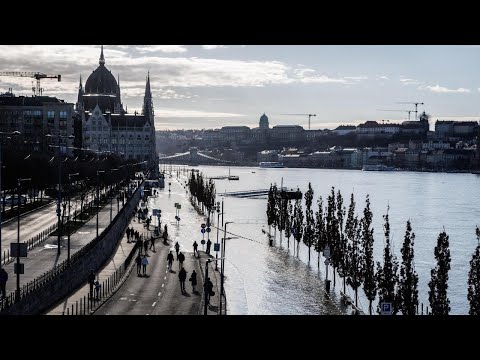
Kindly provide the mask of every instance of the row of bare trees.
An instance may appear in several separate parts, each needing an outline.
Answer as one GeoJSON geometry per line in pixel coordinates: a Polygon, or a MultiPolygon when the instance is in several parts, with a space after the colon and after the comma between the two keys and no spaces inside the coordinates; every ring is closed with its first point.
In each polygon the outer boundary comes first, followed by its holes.
{"type": "MultiPolygon", "coordinates": [[[[358,289],[362,286],[369,303],[369,314],[373,313],[372,304],[378,296],[377,312],[381,314],[381,303],[391,303],[394,314],[415,315],[418,311],[418,275],[415,269],[414,256],[414,247],[415,235],[408,219],[401,251],[401,262],[398,261],[391,248],[390,227],[388,209],[384,217],[383,231],[385,242],[382,261],[375,262],[373,255],[374,233],[369,195],[366,196],[364,209],[361,218],[356,212],[356,201],[351,193],[348,211],[344,205],[342,194],[333,187],[326,200],[326,206],[321,196],[317,200],[317,212],[313,213],[312,205],[314,193],[310,183],[304,195],[305,213],[301,198],[294,201],[294,205],[276,185],[271,185],[268,196],[267,207],[267,219],[269,227],[273,226],[275,230],[274,237],[277,229],[287,237],[288,247],[291,235],[297,241],[296,252],[298,257],[300,240],[308,247],[308,261],[310,265],[312,248],[318,253],[317,266],[320,262],[320,255],[323,251],[334,270],[333,282],[334,288],[337,274],[343,279],[343,293],[346,294],[346,285],[350,286],[355,294],[355,305],[358,305],[358,289]]],[[[448,284],[448,275],[451,260],[449,246],[449,238],[444,229],[438,237],[434,253],[437,264],[431,271],[431,279],[429,283],[429,301],[432,315],[448,315],[450,310],[450,302],[447,296],[448,284]]],[[[480,231],[477,227],[476,233],[479,243],[472,257],[468,281],[468,299],[470,303],[470,315],[480,315],[480,231]]]]}

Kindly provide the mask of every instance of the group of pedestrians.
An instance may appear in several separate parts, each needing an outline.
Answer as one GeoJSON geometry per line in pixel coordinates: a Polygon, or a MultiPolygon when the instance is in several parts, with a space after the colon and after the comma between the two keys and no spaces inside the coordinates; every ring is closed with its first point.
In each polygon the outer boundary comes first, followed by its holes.
{"type": "Polygon", "coordinates": [[[146,268],[149,263],[145,253],[142,257],[140,250],[135,260],[137,268],[137,275],[140,276],[146,276],[146,268]]]}
{"type": "Polygon", "coordinates": [[[128,243],[135,242],[139,241],[140,237],[140,233],[136,230],[133,229],[133,226],[129,227],[131,228],[127,228],[126,232],[127,236],[127,241],[128,243]]]}

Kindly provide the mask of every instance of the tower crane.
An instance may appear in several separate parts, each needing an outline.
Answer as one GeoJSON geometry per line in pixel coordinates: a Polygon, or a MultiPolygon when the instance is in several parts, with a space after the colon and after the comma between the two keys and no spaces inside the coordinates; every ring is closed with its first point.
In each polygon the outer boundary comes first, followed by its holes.
{"type": "Polygon", "coordinates": [[[402,110],[404,109],[397,110],[381,109],[376,110],[379,111],[383,111],[400,112],[407,112],[408,114],[408,121],[410,121],[410,114],[413,112],[415,112],[415,110],[402,110]]]}
{"type": "Polygon", "coordinates": [[[415,106],[415,120],[417,120],[417,113],[418,113],[417,109],[418,105],[424,105],[424,103],[422,102],[397,102],[397,104],[414,104],[415,106]]]}
{"type": "Polygon", "coordinates": [[[40,85],[40,80],[46,78],[57,78],[60,83],[61,79],[61,75],[54,75],[46,74],[38,72],[19,72],[9,71],[7,72],[0,72],[0,76],[24,77],[28,77],[36,79],[36,87],[32,87],[32,92],[33,90],[34,95],[40,96],[43,91],[43,90],[40,85]]]}
{"type": "Polygon", "coordinates": [[[316,114],[279,114],[282,115],[289,115],[304,116],[308,116],[308,130],[310,130],[310,126],[311,122],[310,120],[311,116],[316,116],[316,114]]]}

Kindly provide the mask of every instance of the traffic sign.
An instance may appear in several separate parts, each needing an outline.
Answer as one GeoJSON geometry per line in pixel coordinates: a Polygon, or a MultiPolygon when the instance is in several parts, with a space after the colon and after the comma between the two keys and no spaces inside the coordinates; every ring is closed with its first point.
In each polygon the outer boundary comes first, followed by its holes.
{"type": "Polygon", "coordinates": [[[10,246],[10,256],[13,257],[27,257],[27,244],[25,243],[21,243],[19,244],[15,243],[11,243],[10,246]]]}
{"type": "Polygon", "coordinates": [[[206,226],[206,225],[202,223],[201,226],[201,228],[205,228],[206,226]]]}
{"type": "Polygon", "coordinates": [[[175,203],[174,206],[176,207],[180,204],[177,203],[175,203]]]}
{"type": "Polygon", "coordinates": [[[393,303],[383,302],[381,304],[381,315],[392,315],[393,311],[392,304],[393,303]]]}
{"type": "Polygon", "coordinates": [[[205,233],[205,229],[202,228],[201,231],[202,235],[203,234],[205,233]]]}
{"type": "Polygon", "coordinates": [[[177,220],[180,221],[180,217],[179,216],[177,220]]]}
{"type": "Polygon", "coordinates": [[[15,263],[14,266],[14,273],[17,274],[17,273],[20,274],[24,274],[24,264],[22,263],[18,263],[20,264],[15,263]]]}
{"type": "Polygon", "coordinates": [[[205,244],[205,240],[202,239],[201,242],[202,246],[203,245],[205,244]]]}
{"type": "Polygon", "coordinates": [[[209,228],[206,228],[206,232],[208,233],[211,232],[211,228],[207,227],[209,228]]]}
{"type": "Polygon", "coordinates": [[[329,264],[330,266],[330,260],[327,258],[324,263],[324,264],[328,266],[329,264]]]}
{"type": "Polygon", "coordinates": [[[324,248],[323,252],[323,256],[328,259],[328,257],[329,259],[331,255],[329,246],[328,245],[324,248]]]}
{"type": "Polygon", "coordinates": [[[220,244],[216,243],[214,245],[214,251],[220,251],[220,244]]]}
{"type": "Polygon", "coordinates": [[[181,209],[181,204],[178,204],[177,207],[177,209],[181,209]]]}

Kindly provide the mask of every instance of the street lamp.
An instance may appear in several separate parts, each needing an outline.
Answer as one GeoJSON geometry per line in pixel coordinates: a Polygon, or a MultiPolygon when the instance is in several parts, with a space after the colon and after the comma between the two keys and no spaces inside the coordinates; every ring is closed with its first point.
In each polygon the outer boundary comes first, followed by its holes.
{"type": "MultiPolygon", "coordinates": [[[[217,230],[217,237],[216,239],[217,249],[219,245],[219,231],[220,227],[219,225],[220,219],[220,215],[224,216],[222,211],[221,213],[220,202],[217,202],[216,207],[213,208],[217,211],[217,224],[216,222],[217,230]]],[[[216,251],[215,270],[218,271],[218,250],[216,251]]]]}
{"type": "Polygon", "coordinates": [[[211,259],[207,259],[205,265],[205,273],[204,292],[204,315],[207,315],[207,300],[209,297],[209,292],[208,294],[209,289],[207,285],[208,275],[208,267],[211,261],[211,259]]]}
{"type": "MultiPolygon", "coordinates": [[[[30,178],[20,178],[18,179],[17,188],[18,197],[17,212],[17,247],[16,276],[17,281],[16,296],[16,301],[17,303],[20,299],[20,272],[21,274],[20,267],[20,219],[21,197],[21,183],[24,181],[29,181],[32,179],[30,178]]],[[[12,203],[13,201],[13,196],[12,198],[12,203]]]]}
{"type": "MultiPolygon", "coordinates": [[[[112,221],[112,203],[113,199],[112,192],[112,185],[110,185],[110,201],[111,199],[110,204],[110,224],[112,221]]],[[[114,171],[118,171],[120,169],[117,168],[109,170],[112,172],[114,171]]],[[[118,209],[117,212],[118,214],[118,209]]]]}
{"type": "MultiPolygon", "coordinates": [[[[68,214],[67,223],[71,222],[70,221],[70,215],[71,207],[70,209],[71,191],[71,177],[80,175],[78,174],[80,173],[75,173],[71,174],[68,174],[69,183],[70,191],[68,195],[68,214]]],[[[71,230],[69,227],[68,231],[67,252],[67,265],[70,265],[70,240],[71,230]]]]}
{"type": "Polygon", "coordinates": [[[50,134],[46,134],[45,137],[51,138],[56,136],[58,140],[58,151],[59,163],[58,167],[59,171],[58,186],[58,201],[56,210],[58,219],[58,234],[57,249],[57,253],[59,256],[61,252],[60,249],[60,245],[62,232],[61,209],[61,177],[62,179],[61,173],[62,167],[61,154],[61,150],[60,139],[63,138],[70,139],[74,139],[74,135],[64,136],[59,134],[55,135],[50,134]]]}
{"type": "MultiPolygon", "coordinates": [[[[2,207],[0,210],[0,251],[1,249],[1,221],[2,223],[1,217],[3,210],[3,206],[4,206],[3,202],[2,191],[1,178],[2,180],[1,173],[2,164],[1,157],[1,146],[2,142],[0,139],[0,199],[2,202],[2,207]]],[[[14,131],[12,132],[0,132],[0,136],[3,135],[18,135],[22,134],[18,131],[14,131]]],[[[1,251],[0,253],[0,261],[1,259],[1,251]]],[[[0,262],[0,269],[1,267],[1,260],[0,262]]],[[[9,138],[11,137],[6,137],[9,138]]],[[[12,201],[13,203],[13,198],[12,201]]]]}
{"type": "Polygon", "coordinates": [[[228,222],[227,220],[224,225],[224,236],[222,240],[222,246],[221,267],[221,281],[220,302],[220,316],[222,313],[222,296],[224,296],[224,273],[225,251],[227,228],[227,224],[233,223],[232,221],[228,222]]]}
{"type": "Polygon", "coordinates": [[[104,173],[106,171],[100,170],[98,171],[97,172],[97,194],[96,215],[96,240],[98,240],[98,234],[99,228],[98,230],[99,224],[99,218],[98,214],[100,209],[99,191],[99,175],[100,173],[104,173]]]}

